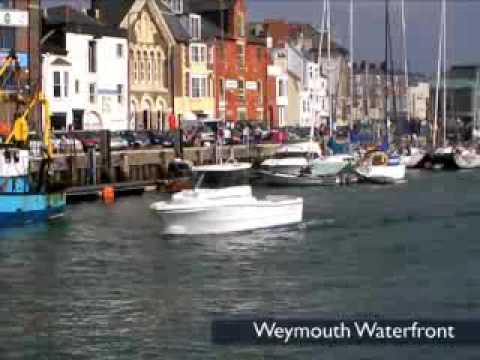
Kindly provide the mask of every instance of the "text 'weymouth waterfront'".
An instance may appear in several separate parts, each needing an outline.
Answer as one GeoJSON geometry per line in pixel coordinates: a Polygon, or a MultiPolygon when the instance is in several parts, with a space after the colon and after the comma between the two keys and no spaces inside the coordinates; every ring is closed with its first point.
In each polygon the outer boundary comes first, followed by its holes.
{"type": "Polygon", "coordinates": [[[416,339],[420,340],[447,339],[455,339],[455,326],[427,326],[415,321],[407,326],[391,326],[374,322],[364,321],[360,322],[354,321],[348,324],[342,321],[335,325],[323,326],[280,326],[276,321],[270,322],[266,321],[258,322],[254,321],[252,324],[257,338],[259,339],[280,341],[287,344],[291,341],[308,340],[338,340],[345,339],[396,340],[403,340],[416,339]]]}

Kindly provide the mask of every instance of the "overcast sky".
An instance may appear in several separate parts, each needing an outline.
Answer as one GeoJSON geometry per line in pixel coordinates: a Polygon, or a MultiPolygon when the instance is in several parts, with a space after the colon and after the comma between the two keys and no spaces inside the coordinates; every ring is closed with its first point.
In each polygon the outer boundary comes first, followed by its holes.
{"type": "MultiPolygon", "coordinates": [[[[424,72],[430,75],[436,67],[440,21],[440,0],[406,0],[407,35],[410,70],[424,72]]],[[[480,0],[447,0],[447,36],[447,60],[449,64],[456,63],[480,63],[480,48],[478,39],[480,15],[480,0]]],[[[354,0],[355,7],[354,14],[354,51],[355,60],[363,60],[382,61],[384,56],[384,0],[354,0]]],[[[323,5],[323,0],[248,0],[249,15],[250,21],[258,21],[267,18],[285,18],[291,21],[309,22],[319,27],[323,5]]],[[[347,47],[349,43],[349,0],[331,0],[333,31],[338,41],[347,47]]],[[[393,37],[395,44],[394,56],[398,64],[402,64],[401,39],[401,33],[400,0],[390,0],[393,37]]],[[[52,5],[60,2],[74,4],[80,4],[82,0],[43,0],[44,4],[52,5]]],[[[86,5],[89,0],[83,0],[86,5]]]]}

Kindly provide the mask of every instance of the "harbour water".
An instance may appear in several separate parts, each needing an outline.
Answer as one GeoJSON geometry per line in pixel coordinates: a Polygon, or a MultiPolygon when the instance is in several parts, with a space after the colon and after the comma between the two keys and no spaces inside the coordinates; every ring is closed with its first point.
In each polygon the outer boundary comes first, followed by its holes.
{"type": "Polygon", "coordinates": [[[439,173],[410,172],[408,184],[393,186],[360,186],[329,188],[280,189],[258,188],[255,192],[301,195],[305,197],[305,221],[301,226],[212,237],[165,237],[161,235],[156,217],[148,211],[148,206],[163,195],[156,194],[120,199],[113,207],[98,203],[85,203],[70,207],[64,220],[52,224],[2,231],[0,235],[0,359],[319,359],[478,359],[477,348],[364,346],[330,347],[224,347],[212,345],[210,339],[210,320],[217,314],[299,315],[304,314],[331,315],[377,314],[392,318],[412,317],[437,318],[480,318],[480,243],[477,229],[480,222],[480,172],[439,173]]]}

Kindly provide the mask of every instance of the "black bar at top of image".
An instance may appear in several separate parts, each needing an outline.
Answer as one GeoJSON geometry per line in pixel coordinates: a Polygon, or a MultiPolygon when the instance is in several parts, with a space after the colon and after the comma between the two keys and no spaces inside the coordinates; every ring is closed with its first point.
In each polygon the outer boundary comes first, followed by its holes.
{"type": "Polygon", "coordinates": [[[465,345],[473,346],[480,345],[480,320],[438,320],[416,319],[403,320],[371,319],[342,320],[322,319],[261,319],[233,319],[220,319],[212,321],[211,334],[213,343],[217,345],[323,345],[331,346],[348,345],[465,345]],[[288,331],[291,331],[288,338],[288,331]]]}

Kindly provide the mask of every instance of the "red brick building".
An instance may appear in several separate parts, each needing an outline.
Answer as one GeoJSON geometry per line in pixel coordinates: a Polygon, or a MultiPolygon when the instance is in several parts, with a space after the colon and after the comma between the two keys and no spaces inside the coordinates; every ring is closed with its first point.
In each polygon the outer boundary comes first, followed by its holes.
{"type": "Polygon", "coordinates": [[[247,28],[247,17],[246,0],[197,0],[189,2],[190,12],[201,14],[204,31],[210,31],[211,39],[214,43],[214,56],[216,115],[220,118],[225,117],[227,121],[236,121],[240,120],[259,121],[269,124],[273,122],[268,111],[272,105],[268,96],[269,80],[267,74],[268,65],[270,61],[269,54],[265,41],[260,39],[249,39],[247,28]]]}

